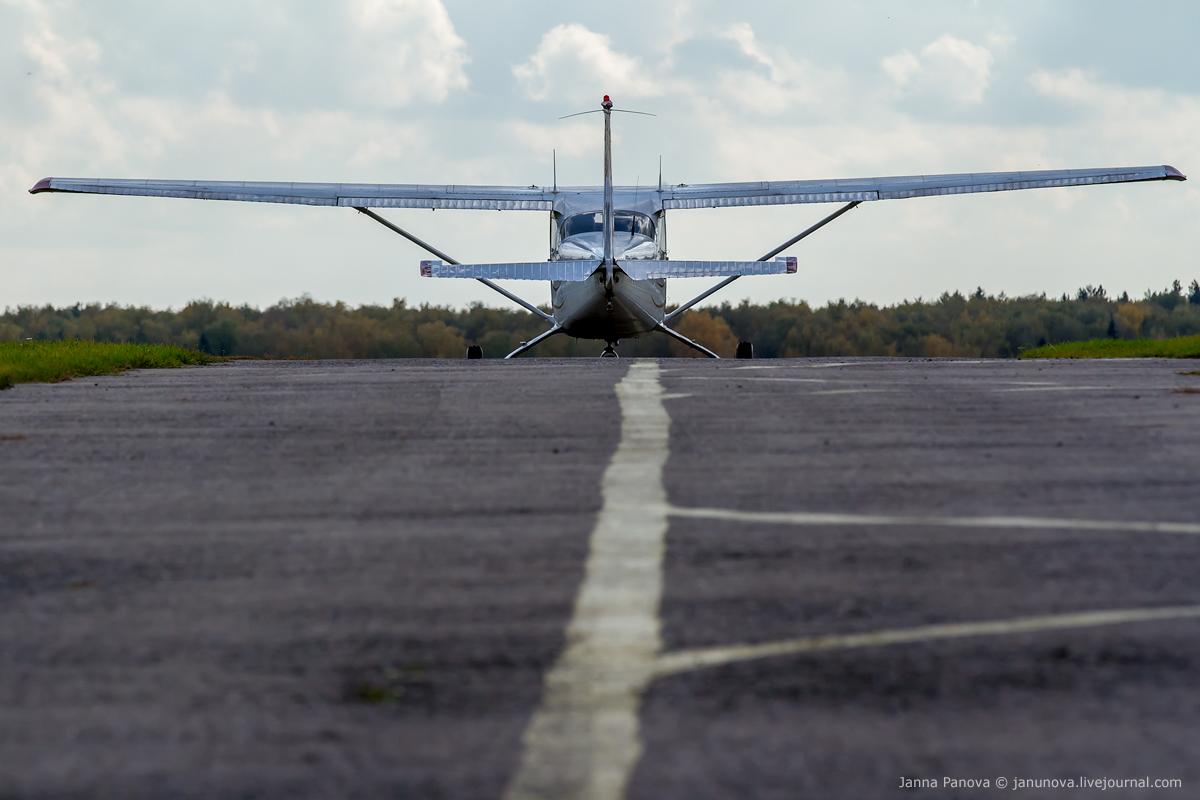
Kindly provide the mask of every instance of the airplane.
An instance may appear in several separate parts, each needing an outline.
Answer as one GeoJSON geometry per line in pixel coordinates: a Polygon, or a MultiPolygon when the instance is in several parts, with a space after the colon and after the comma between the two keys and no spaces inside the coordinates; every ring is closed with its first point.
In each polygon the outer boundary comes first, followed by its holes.
{"type": "MultiPolygon", "coordinates": [[[[743,276],[797,272],[797,258],[779,254],[864,202],[942,195],[1163,180],[1187,180],[1180,171],[1168,165],[1136,167],[956,174],[848,179],[775,181],[663,186],[660,172],[657,189],[612,185],[611,113],[645,113],[616,108],[607,94],[598,109],[580,113],[604,113],[604,186],[557,187],[556,172],[552,186],[505,186],[301,183],[45,178],[29,190],[33,194],[48,192],[123,195],[352,207],[437,257],[419,264],[423,277],[474,279],[544,319],[551,327],[504,357],[510,360],[556,334],[605,341],[602,357],[615,357],[620,340],[659,331],[714,359],[720,356],[667,326],[683,312],[743,276]],[[753,261],[678,261],[667,258],[666,210],[809,203],[844,203],[835,212],[753,261]],[[370,209],[382,208],[530,210],[550,211],[550,251],[548,261],[464,265],[370,209]],[[724,280],[667,313],[666,280],[675,277],[720,277],[724,280]],[[509,279],[550,281],[550,314],[492,282],[509,279]]],[[[753,358],[752,342],[738,342],[737,358],[753,358]]],[[[482,358],[482,348],[472,344],[466,357],[482,358]]]]}

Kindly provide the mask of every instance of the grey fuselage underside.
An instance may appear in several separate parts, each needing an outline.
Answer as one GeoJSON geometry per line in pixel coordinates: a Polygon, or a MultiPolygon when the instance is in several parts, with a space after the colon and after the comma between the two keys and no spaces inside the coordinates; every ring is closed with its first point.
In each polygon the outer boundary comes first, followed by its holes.
{"type": "Polygon", "coordinates": [[[586,281],[556,281],[551,284],[553,314],[555,321],[567,335],[579,338],[603,340],[609,342],[638,337],[653,330],[664,320],[666,299],[666,279],[633,280],[618,269],[615,275],[611,304],[606,296],[603,271],[598,271],[586,281]]]}

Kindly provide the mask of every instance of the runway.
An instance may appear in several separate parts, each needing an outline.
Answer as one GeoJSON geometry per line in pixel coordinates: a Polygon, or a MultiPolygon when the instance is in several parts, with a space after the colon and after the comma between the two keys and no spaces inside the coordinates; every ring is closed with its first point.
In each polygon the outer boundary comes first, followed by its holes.
{"type": "MultiPolygon", "coordinates": [[[[516,361],[248,362],[15,387],[0,396],[0,797],[534,797],[725,798],[993,796],[997,789],[899,789],[902,779],[1061,777],[1180,779],[1185,794],[1200,776],[1200,377],[1191,361],[763,360],[759,361],[529,359],[516,361]]],[[[1094,797],[1096,789],[1065,789],[1054,797],[1094,797]]],[[[1108,789],[1106,797],[1142,797],[1146,790],[1108,789]]]]}

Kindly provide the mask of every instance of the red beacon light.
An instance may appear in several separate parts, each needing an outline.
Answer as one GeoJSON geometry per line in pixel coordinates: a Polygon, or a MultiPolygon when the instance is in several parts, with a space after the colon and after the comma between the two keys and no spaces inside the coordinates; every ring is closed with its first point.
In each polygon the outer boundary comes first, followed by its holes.
{"type": "Polygon", "coordinates": [[[613,104],[608,95],[604,95],[602,105],[603,109],[612,109],[613,104]]]}

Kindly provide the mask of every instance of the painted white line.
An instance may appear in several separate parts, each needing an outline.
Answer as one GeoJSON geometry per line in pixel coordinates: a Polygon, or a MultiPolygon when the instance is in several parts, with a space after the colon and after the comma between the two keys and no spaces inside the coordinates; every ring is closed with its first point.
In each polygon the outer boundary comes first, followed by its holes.
{"type": "Polygon", "coordinates": [[[807,394],[818,395],[833,395],[859,393],[875,393],[895,391],[895,389],[879,389],[862,388],[858,389],[850,389],[828,390],[815,391],[807,394]]]}
{"type": "Polygon", "coordinates": [[[658,612],[662,589],[662,559],[668,519],[662,471],[668,455],[669,417],[663,405],[658,366],[654,361],[637,361],[616,388],[622,412],[621,440],[602,480],[603,505],[591,537],[585,576],[568,629],[566,650],[545,678],[542,702],[525,733],[523,761],[503,796],[509,800],[586,798],[590,800],[618,800],[622,798],[630,775],[642,752],[637,720],[641,693],[652,677],[661,645],[658,612]]]}
{"type": "Polygon", "coordinates": [[[712,508],[686,508],[673,506],[668,510],[671,516],[687,518],[712,519],[756,523],[814,526],[925,526],[948,527],[1095,530],[1188,534],[1200,535],[1200,524],[1195,523],[1076,519],[996,516],[984,517],[916,517],[798,512],[757,512],[712,508]]]}
{"type": "Polygon", "coordinates": [[[811,365],[798,365],[797,368],[812,369],[828,368],[846,366],[865,365],[877,362],[832,362],[830,363],[826,363],[811,365]]]}
{"type": "Polygon", "coordinates": [[[1081,390],[1105,390],[1118,388],[1109,386],[1097,386],[1083,385],[1073,386],[1051,385],[1044,385],[1042,386],[1029,386],[1017,388],[998,389],[992,390],[996,392],[1016,392],[1039,391],[1058,391],[1081,390]]]}
{"type": "Polygon", "coordinates": [[[845,366],[851,366],[863,364],[880,363],[878,362],[829,362],[831,363],[809,364],[799,364],[795,363],[787,364],[755,365],[749,365],[734,367],[726,367],[723,371],[739,370],[780,369],[815,369],[845,366]]]}
{"type": "Polygon", "coordinates": [[[823,383],[831,381],[826,379],[810,378],[780,378],[776,377],[732,376],[680,376],[679,380],[696,380],[753,381],[786,382],[823,383]]]}
{"type": "Polygon", "coordinates": [[[855,634],[818,636],[760,644],[708,648],[680,651],[664,654],[658,659],[655,677],[659,678],[682,672],[741,661],[793,654],[992,635],[1011,634],[1200,617],[1200,605],[1160,608],[1100,611],[1021,618],[1006,620],[932,625],[855,634]]]}
{"type": "Polygon", "coordinates": [[[662,400],[678,399],[690,397],[694,396],[693,393],[668,393],[660,395],[662,400]]]}
{"type": "MultiPolygon", "coordinates": [[[[810,365],[797,366],[797,368],[810,368],[808,369],[846,366],[867,365],[889,365],[897,363],[905,363],[906,359],[899,357],[894,357],[889,360],[846,362],[838,362],[810,365]]],[[[932,361],[926,361],[922,363],[935,363],[939,365],[944,366],[987,363],[985,360],[948,360],[942,361],[938,360],[932,361]]]]}

